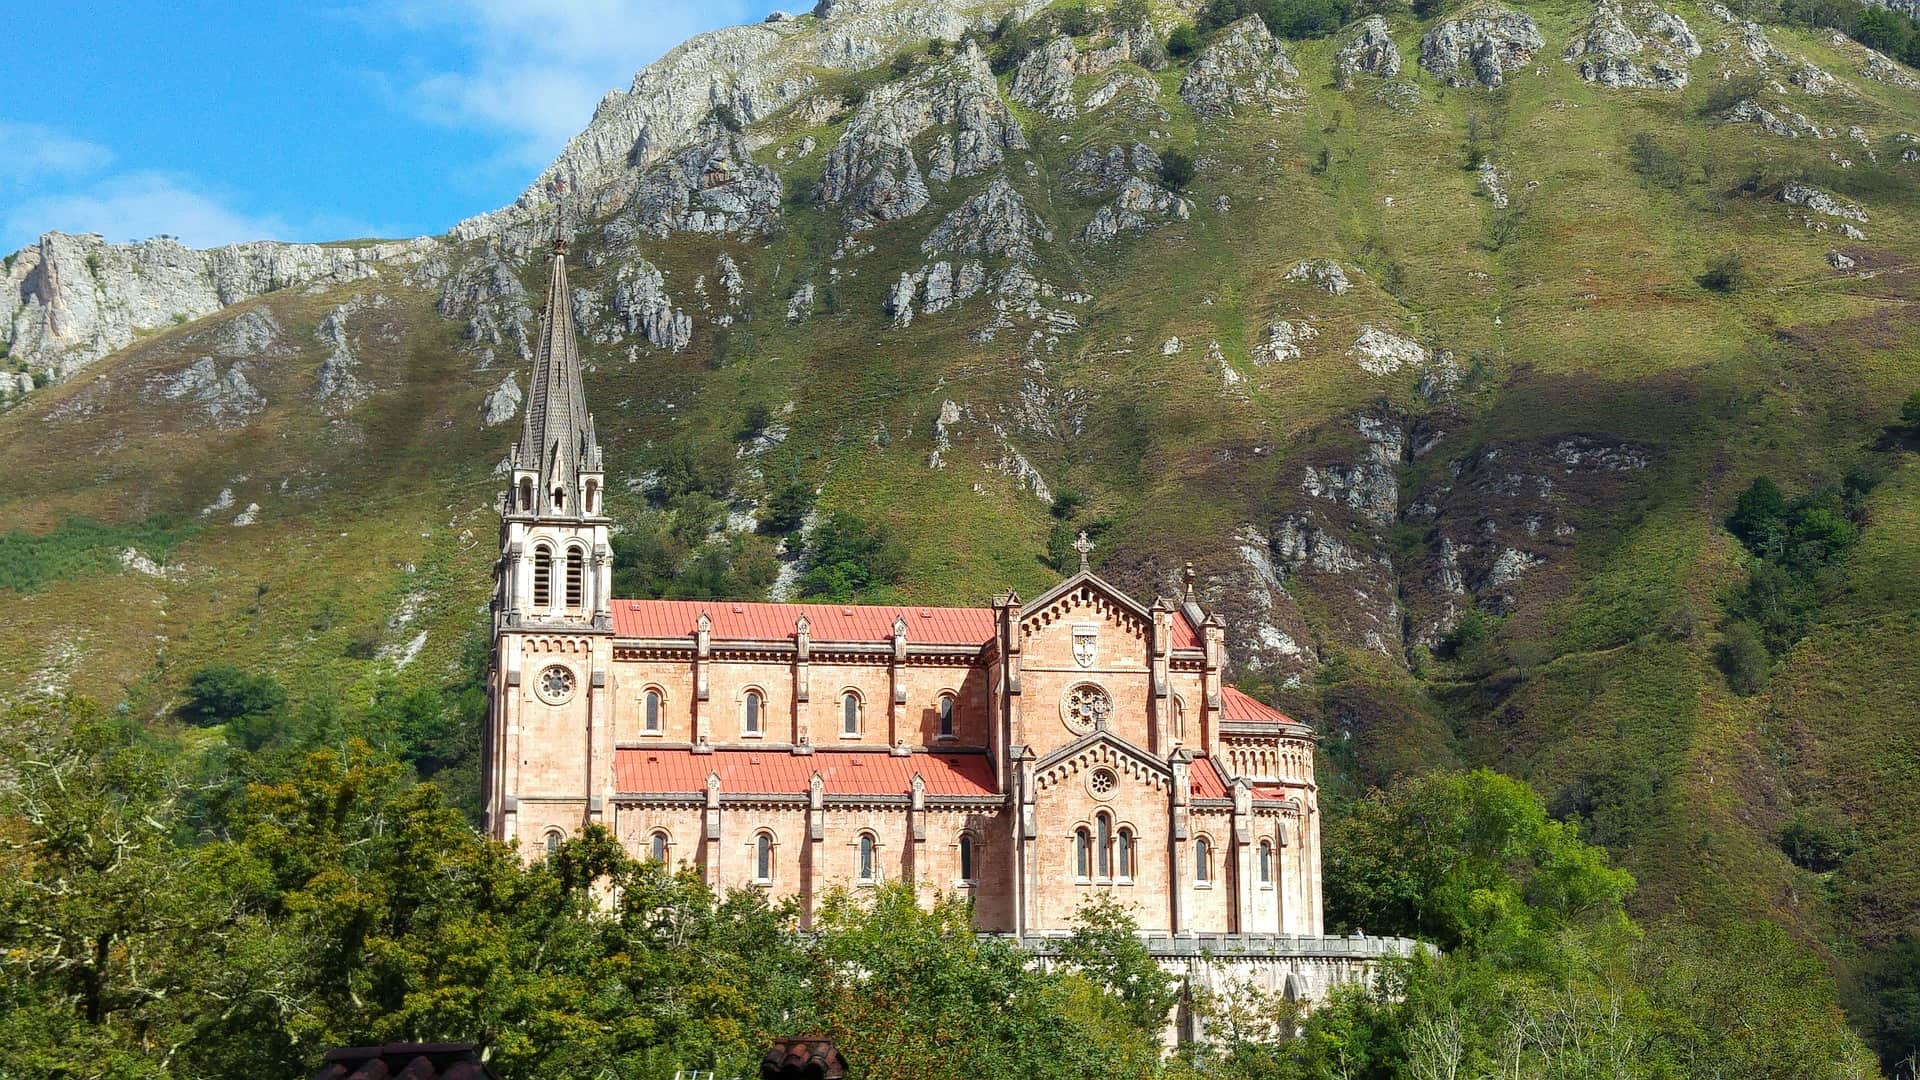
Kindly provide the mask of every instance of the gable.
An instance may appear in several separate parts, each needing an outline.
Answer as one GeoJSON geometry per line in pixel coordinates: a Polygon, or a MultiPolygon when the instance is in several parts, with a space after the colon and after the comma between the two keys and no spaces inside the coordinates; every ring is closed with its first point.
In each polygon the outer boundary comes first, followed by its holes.
{"type": "Polygon", "coordinates": [[[1102,765],[1112,768],[1124,778],[1130,778],[1164,792],[1170,788],[1172,775],[1170,767],[1110,731],[1096,731],[1050,753],[1036,763],[1033,772],[1036,793],[1044,793],[1065,783],[1069,783],[1102,765]]]}

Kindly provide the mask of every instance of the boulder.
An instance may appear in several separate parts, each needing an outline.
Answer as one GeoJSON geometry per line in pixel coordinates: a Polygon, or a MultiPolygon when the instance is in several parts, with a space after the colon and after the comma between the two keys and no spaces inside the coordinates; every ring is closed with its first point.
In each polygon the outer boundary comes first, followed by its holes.
{"type": "Polygon", "coordinates": [[[1131,176],[1124,181],[1113,203],[1101,207],[1081,233],[1081,240],[1090,243],[1100,243],[1117,237],[1121,232],[1142,230],[1170,220],[1188,220],[1191,215],[1191,204],[1186,200],[1139,176],[1131,176]]]}
{"type": "Polygon", "coordinates": [[[1334,84],[1342,90],[1351,89],[1363,72],[1388,80],[1399,74],[1403,61],[1384,17],[1375,14],[1348,28],[1343,35],[1343,40],[1332,61],[1334,84]]]}
{"type": "Polygon", "coordinates": [[[492,427],[513,420],[518,414],[523,397],[514,373],[508,373],[499,385],[486,396],[481,409],[483,426],[492,427]]]}
{"type": "Polygon", "coordinates": [[[1327,258],[1313,258],[1297,262],[1285,275],[1286,281],[1307,283],[1333,295],[1343,295],[1350,287],[1350,282],[1340,265],[1334,260],[1327,258]]]}
{"type": "Polygon", "coordinates": [[[1506,74],[1529,65],[1545,43],[1532,17],[1498,6],[1484,6],[1439,24],[1421,38],[1420,66],[1450,86],[1460,87],[1477,84],[1493,89],[1504,84],[1506,74]]]}

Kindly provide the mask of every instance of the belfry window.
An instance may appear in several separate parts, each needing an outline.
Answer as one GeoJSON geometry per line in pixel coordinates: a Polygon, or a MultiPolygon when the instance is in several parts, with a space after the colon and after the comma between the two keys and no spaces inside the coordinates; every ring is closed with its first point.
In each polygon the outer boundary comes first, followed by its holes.
{"type": "Polygon", "coordinates": [[[519,509],[523,512],[531,512],[533,505],[533,479],[529,477],[522,477],[519,484],[519,509]]]}
{"type": "Polygon", "coordinates": [[[743,706],[743,734],[757,736],[763,734],[763,701],[761,693],[756,690],[750,690],[745,694],[743,706]]]}
{"type": "Polygon", "coordinates": [[[585,513],[596,513],[599,495],[598,481],[588,480],[584,486],[584,494],[582,508],[585,513]]]}
{"type": "Polygon", "coordinates": [[[1086,827],[1082,826],[1076,829],[1074,839],[1075,875],[1077,879],[1084,881],[1091,877],[1091,838],[1086,827]]]}
{"type": "Polygon", "coordinates": [[[662,715],[662,697],[658,690],[650,689],[645,692],[643,700],[643,731],[650,733],[657,733],[661,731],[662,715]]]}
{"type": "Polygon", "coordinates": [[[874,836],[870,833],[861,833],[858,843],[858,880],[863,883],[873,883],[876,875],[876,844],[874,836]]]}
{"type": "Polygon", "coordinates": [[[1201,884],[1209,884],[1212,880],[1211,857],[1211,844],[1206,836],[1196,838],[1194,851],[1195,863],[1195,882],[1201,884]]]}
{"type": "Polygon", "coordinates": [[[568,550],[566,568],[566,605],[570,608],[581,608],[584,604],[584,553],[579,547],[573,547],[568,550]]]}
{"type": "Polygon", "coordinates": [[[1104,812],[1096,815],[1097,849],[1096,853],[1099,879],[1104,881],[1112,877],[1112,829],[1110,820],[1104,812]]]}
{"type": "Polygon", "coordinates": [[[540,609],[547,609],[551,604],[552,551],[545,547],[539,547],[535,552],[533,571],[533,607],[540,609]]]}
{"type": "Polygon", "coordinates": [[[773,839],[770,833],[762,832],[755,837],[754,872],[755,883],[766,884],[772,882],[773,856],[773,839]]]}
{"type": "Polygon", "coordinates": [[[959,872],[959,877],[961,881],[970,883],[975,881],[973,839],[970,834],[962,833],[959,838],[958,848],[959,872]]]}

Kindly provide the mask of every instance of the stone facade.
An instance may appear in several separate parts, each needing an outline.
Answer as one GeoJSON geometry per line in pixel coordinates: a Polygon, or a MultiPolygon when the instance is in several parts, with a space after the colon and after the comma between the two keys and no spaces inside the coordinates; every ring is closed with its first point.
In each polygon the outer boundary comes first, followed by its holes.
{"type": "Polygon", "coordinates": [[[485,739],[486,827],[533,859],[590,823],[605,826],[634,854],[694,868],[716,889],[748,887],[797,898],[804,926],[829,890],[906,881],[918,894],[965,893],[980,931],[1016,935],[1042,953],[1092,897],[1109,894],[1128,908],[1171,966],[1190,968],[1202,954],[1236,955],[1221,978],[1316,996],[1332,983],[1363,973],[1386,945],[1322,939],[1320,834],[1312,730],[1227,684],[1226,628],[1187,594],[1142,605],[1086,568],[1029,602],[1009,593],[982,609],[613,599],[600,456],[582,395],[559,253],[521,439],[513,451],[496,575],[490,719],[485,739]]]}

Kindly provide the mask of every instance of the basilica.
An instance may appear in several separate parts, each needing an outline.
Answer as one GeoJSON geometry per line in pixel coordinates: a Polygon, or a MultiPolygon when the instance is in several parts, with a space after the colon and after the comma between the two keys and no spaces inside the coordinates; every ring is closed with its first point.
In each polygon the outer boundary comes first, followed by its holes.
{"type": "Polygon", "coordinates": [[[1106,893],[1121,902],[1164,952],[1244,952],[1282,961],[1265,979],[1294,993],[1353,974],[1378,947],[1322,936],[1320,832],[1311,729],[1229,685],[1224,626],[1187,589],[1179,598],[1134,599],[1089,570],[1082,537],[1080,571],[1030,600],[1006,591],[981,608],[622,599],[614,596],[602,457],[586,402],[568,300],[564,244],[556,246],[531,390],[502,505],[484,766],[487,829],[536,859],[588,824],[604,825],[633,854],[695,869],[714,889],[754,888],[798,900],[803,926],[827,892],[903,881],[918,893],[970,896],[978,929],[1042,941],[1069,929],[1084,902],[1106,893]]]}

